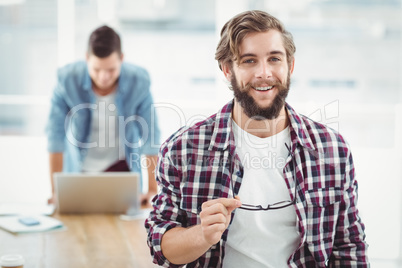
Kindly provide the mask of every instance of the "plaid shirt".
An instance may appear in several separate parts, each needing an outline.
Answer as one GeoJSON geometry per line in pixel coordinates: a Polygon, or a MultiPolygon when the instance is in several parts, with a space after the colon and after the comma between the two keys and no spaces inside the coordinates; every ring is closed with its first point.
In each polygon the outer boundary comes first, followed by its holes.
{"type": "MultiPolygon", "coordinates": [[[[288,157],[283,173],[291,197],[294,198],[294,194],[291,190],[294,180],[298,180],[295,209],[297,216],[297,227],[300,234],[300,242],[298,248],[289,258],[288,267],[370,267],[366,256],[367,246],[365,242],[364,226],[360,219],[357,207],[357,183],[354,177],[354,166],[349,146],[341,136],[333,130],[306,117],[298,114],[287,104],[287,109],[290,121],[291,148],[292,154],[288,157]]],[[[213,199],[233,196],[230,180],[234,183],[234,192],[238,194],[243,174],[243,167],[236,153],[234,138],[231,129],[231,114],[234,102],[229,102],[221,111],[207,119],[190,127],[184,127],[171,136],[162,146],[160,151],[156,177],[161,190],[154,198],[153,209],[145,223],[148,233],[148,244],[155,262],[166,267],[180,267],[169,262],[163,255],[161,249],[161,238],[166,231],[177,226],[189,227],[200,223],[199,213],[203,202],[213,199]]],[[[187,267],[221,267],[227,235],[230,228],[230,224],[220,241],[187,267]]]]}

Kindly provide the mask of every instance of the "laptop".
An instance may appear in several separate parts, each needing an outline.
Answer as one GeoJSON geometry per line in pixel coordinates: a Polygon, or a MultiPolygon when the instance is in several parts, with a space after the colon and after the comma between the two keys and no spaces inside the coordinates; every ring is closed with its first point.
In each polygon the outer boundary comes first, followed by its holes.
{"type": "Polygon", "coordinates": [[[138,173],[128,172],[104,172],[102,173],[54,173],[54,181],[55,191],[57,195],[57,211],[62,214],[67,213],[81,214],[82,213],[102,213],[125,214],[133,215],[140,212],[140,177],[138,173]]]}

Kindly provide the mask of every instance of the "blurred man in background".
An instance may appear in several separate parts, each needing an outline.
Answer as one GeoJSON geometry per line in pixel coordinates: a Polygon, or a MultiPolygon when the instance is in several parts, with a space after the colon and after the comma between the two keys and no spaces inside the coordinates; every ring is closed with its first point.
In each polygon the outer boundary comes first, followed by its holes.
{"type": "Polygon", "coordinates": [[[147,166],[148,170],[148,192],[141,197],[143,205],[156,193],[157,187],[154,177],[155,166],[160,134],[155,113],[152,108],[153,100],[150,90],[150,78],[148,72],[142,67],[124,62],[120,37],[113,29],[107,26],[102,26],[93,31],[90,35],[86,57],[86,62],[81,61],[66,65],[58,70],[57,83],[52,96],[50,114],[47,126],[48,148],[50,155],[50,172],[52,184],[52,196],[48,203],[54,203],[56,199],[52,177],[54,172],[92,172],[129,171],[141,173],[141,167],[147,166]],[[147,158],[141,158],[144,154],[147,158]]]}

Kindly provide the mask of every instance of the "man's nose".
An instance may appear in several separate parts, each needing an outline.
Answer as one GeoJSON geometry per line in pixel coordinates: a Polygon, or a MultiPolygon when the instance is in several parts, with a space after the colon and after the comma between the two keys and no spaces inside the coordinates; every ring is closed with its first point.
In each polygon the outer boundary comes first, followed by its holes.
{"type": "Polygon", "coordinates": [[[100,71],[99,76],[100,80],[104,81],[109,79],[110,77],[110,75],[108,71],[100,71]]]}
{"type": "Polygon", "coordinates": [[[272,76],[272,72],[271,67],[267,62],[260,62],[257,67],[256,73],[256,77],[259,78],[266,79],[271,77],[272,76]]]}

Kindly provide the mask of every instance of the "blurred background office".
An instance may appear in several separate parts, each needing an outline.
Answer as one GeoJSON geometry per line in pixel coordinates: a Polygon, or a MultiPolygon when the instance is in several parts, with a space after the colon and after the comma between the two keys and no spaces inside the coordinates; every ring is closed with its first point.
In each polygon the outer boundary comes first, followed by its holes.
{"type": "Polygon", "coordinates": [[[0,202],[40,203],[45,202],[50,193],[46,144],[44,132],[49,106],[50,95],[55,84],[57,67],[84,58],[88,37],[91,31],[103,23],[113,27],[121,34],[125,60],[144,66],[150,72],[156,111],[160,118],[162,138],[165,139],[180,126],[198,121],[215,112],[231,98],[231,92],[227,89],[214,57],[219,31],[229,18],[242,11],[252,9],[262,9],[278,17],[294,35],[297,48],[295,69],[288,101],[299,111],[340,131],[352,146],[359,185],[359,207],[366,226],[367,240],[370,245],[369,252],[373,267],[402,267],[402,153],[402,61],[401,48],[402,34],[402,0],[206,0],[71,0],[0,0],[0,202]]]}

